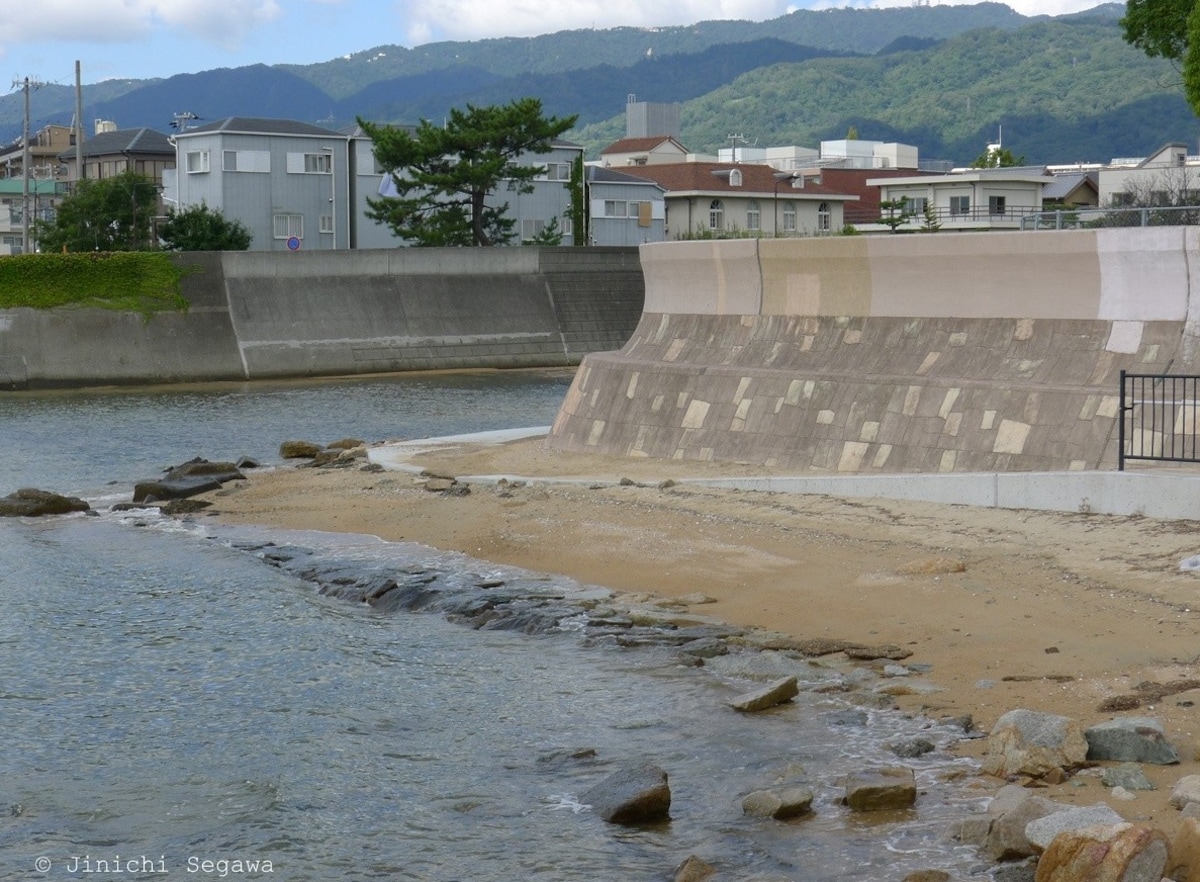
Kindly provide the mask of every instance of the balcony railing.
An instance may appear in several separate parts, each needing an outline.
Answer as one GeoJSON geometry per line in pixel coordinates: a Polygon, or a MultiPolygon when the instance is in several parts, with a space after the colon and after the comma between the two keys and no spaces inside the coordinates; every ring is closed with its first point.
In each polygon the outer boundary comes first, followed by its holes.
{"type": "Polygon", "coordinates": [[[1034,212],[1022,219],[1021,230],[1057,230],[1086,229],[1106,227],[1133,227],[1195,225],[1200,224],[1200,206],[1128,207],[1073,209],[1034,212]]]}

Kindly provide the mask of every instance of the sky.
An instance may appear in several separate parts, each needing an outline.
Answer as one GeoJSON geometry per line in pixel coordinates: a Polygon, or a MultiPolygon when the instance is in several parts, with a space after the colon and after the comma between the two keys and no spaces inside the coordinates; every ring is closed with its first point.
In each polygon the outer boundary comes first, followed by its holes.
{"type": "MultiPolygon", "coordinates": [[[[77,60],[84,84],[117,78],[148,79],[258,63],[312,64],[386,45],[412,47],[432,42],[527,36],[581,28],[646,27],[687,24],[714,19],[768,20],[801,8],[913,6],[915,0],[674,0],[670,3],[650,3],[643,0],[399,0],[42,0],[6,4],[0,17],[0,94],[26,80],[73,86],[77,60]]],[[[1099,6],[1101,0],[1009,0],[1008,5],[1024,15],[1059,15],[1099,6]]],[[[933,6],[949,0],[927,0],[933,6]]]]}

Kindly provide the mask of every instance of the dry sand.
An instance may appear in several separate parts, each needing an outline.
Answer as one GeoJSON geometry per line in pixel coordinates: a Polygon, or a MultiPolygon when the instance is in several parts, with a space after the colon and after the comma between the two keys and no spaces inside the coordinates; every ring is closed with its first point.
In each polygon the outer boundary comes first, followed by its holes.
{"type": "MultiPolygon", "coordinates": [[[[1100,710],[1101,703],[1148,681],[1169,684],[1200,678],[1200,576],[1179,571],[1180,561],[1200,551],[1200,526],[1197,522],[991,509],[881,500],[870,501],[659,485],[666,479],[763,473],[761,467],[590,456],[550,451],[540,438],[499,444],[464,443],[426,450],[413,460],[434,473],[458,476],[510,474],[535,478],[503,495],[481,482],[462,498],[427,492],[409,472],[290,468],[257,474],[210,497],[223,521],[368,534],[414,542],[614,589],[676,598],[700,593],[714,599],[693,611],[742,626],[755,626],[800,638],[833,638],[868,644],[895,644],[913,651],[906,661],[930,664],[938,693],[896,696],[898,707],[935,716],[970,714],[984,731],[1009,709],[1025,708],[1070,716],[1086,726],[1120,715],[1152,716],[1162,722],[1184,761],[1177,766],[1143,768],[1159,789],[1116,800],[1095,776],[1082,775],[1040,793],[1079,806],[1106,802],[1128,819],[1149,822],[1173,834],[1180,814],[1167,803],[1171,787],[1183,775],[1197,774],[1198,690],[1156,697],[1142,691],[1143,705],[1117,714],[1100,710]],[[597,481],[573,486],[536,482],[537,476],[590,476],[597,481]]],[[[985,740],[963,742],[960,754],[981,757],[985,740]]]]}

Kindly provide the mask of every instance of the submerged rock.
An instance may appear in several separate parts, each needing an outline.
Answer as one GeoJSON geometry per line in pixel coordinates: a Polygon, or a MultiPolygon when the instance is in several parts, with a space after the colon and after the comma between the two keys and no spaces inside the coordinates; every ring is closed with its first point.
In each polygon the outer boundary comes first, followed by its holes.
{"type": "Polygon", "coordinates": [[[847,776],[843,803],[853,811],[861,812],[910,808],[915,804],[917,795],[914,771],[906,767],[887,767],[878,770],[853,773],[847,776]]]}
{"type": "Polygon", "coordinates": [[[90,510],[89,504],[84,500],[34,488],[22,488],[7,496],[0,499],[0,517],[32,517],[70,513],[90,510]]]}

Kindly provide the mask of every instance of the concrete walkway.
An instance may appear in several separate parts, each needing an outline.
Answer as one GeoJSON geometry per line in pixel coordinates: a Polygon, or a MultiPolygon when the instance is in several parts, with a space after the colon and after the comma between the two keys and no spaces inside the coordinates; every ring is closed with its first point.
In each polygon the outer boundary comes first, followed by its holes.
{"type": "MultiPolygon", "coordinates": [[[[873,498],[920,501],[981,507],[1149,517],[1159,519],[1200,519],[1200,470],[1158,468],[1140,471],[1093,471],[856,475],[812,475],[674,479],[676,483],[762,492],[823,495],[846,498],[873,498]]],[[[547,435],[550,427],[534,427],[391,443],[368,450],[368,459],[388,469],[419,473],[423,468],[413,461],[431,449],[462,443],[499,443],[547,435]]],[[[459,481],[492,484],[500,480],[591,485],[611,478],[504,475],[458,475],[459,481]]]]}

